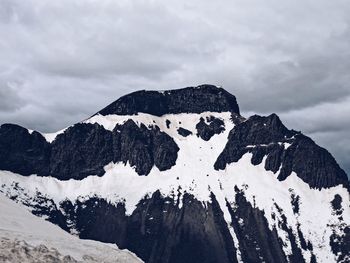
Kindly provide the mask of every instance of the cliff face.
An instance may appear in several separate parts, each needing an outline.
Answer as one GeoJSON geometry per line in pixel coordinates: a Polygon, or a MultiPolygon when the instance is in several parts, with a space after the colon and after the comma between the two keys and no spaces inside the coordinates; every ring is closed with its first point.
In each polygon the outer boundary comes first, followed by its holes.
{"type": "Polygon", "coordinates": [[[90,175],[97,175],[101,176],[105,173],[103,167],[111,162],[118,162],[129,163],[135,167],[136,172],[140,175],[148,174],[152,167],[155,166],[162,171],[168,169],[175,165],[178,149],[177,145],[171,137],[165,133],[160,131],[158,127],[154,126],[149,129],[144,125],[138,127],[131,119],[122,125],[116,127],[111,131],[106,130],[101,126],[97,124],[77,124],[69,128],[63,133],[59,135],[51,144],[47,142],[43,136],[37,132],[29,133],[27,129],[14,125],[3,125],[0,129],[0,169],[7,170],[24,175],[37,174],[41,176],[51,176],[61,180],[78,179],[83,179],[90,175]]]}
{"type": "Polygon", "coordinates": [[[38,216],[44,216],[67,231],[77,234],[82,238],[117,244],[121,248],[126,248],[135,253],[146,262],[344,262],[350,261],[349,248],[350,211],[349,186],[347,176],[328,151],[315,144],[312,140],[301,133],[286,128],[277,115],[251,117],[246,119],[239,115],[239,110],[235,97],[224,90],[210,85],[161,92],[151,91],[141,91],[124,96],[87,120],[72,126],[54,135],[41,134],[13,124],[3,124],[0,130],[0,191],[9,197],[25,204],[38,216]]]}
{"type": "Polygon", "coordinates": [[[299,132],[287,129],[282,123],[276,114],[265,117],[255,115],[251,117],[246,121],[239,124],[230,131],[227,144],[214,165],[215,169],[224,169],[227,164],[238,161],[245,153],[252,153],[252,157],[251,161],[253,165],[260,164],[265,157],[264,168],[278,174],[278,180],[285,180],[293,171],[305,182],[311,187],[320,189],[335,186],[341,184],[348,187],[348,180],[347,176],[327,150],[317,145],[309,138],[299,132]]]}

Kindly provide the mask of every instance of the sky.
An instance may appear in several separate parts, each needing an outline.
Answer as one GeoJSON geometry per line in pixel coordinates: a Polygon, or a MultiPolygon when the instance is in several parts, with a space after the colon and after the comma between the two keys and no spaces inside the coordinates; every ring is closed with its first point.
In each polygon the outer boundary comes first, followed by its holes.
{"type": "Polygon", "coordinates": [[[243,116],[248,117],[253,114],[268,115],[276,112],[287,127],[302,131],[331,152],[345,171],[350,175],[350,1],[346,0],[283,0],[220,0],[216,1],[198,0],[189,1],[103,0],[67,0],[53,1],[31,0],[0,0],[0,123],[18,123],[28,128],[46,132],[54,132],[88,117],[121,96],[139,89],[174,89],[207,83],[221,86],[236,96],[243,116]]]}

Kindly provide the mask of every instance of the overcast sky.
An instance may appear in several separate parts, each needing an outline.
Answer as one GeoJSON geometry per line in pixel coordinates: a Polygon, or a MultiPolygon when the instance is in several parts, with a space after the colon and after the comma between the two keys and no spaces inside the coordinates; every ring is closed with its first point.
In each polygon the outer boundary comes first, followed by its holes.
{"type": "Polygon", "coordinates": [[[350,1],[308,0],[281,0],[173,1],[104,0],[88,1],[63,0],[57,1],[27,0],[0,0],[0,123],[11,122],[44,132],[53,132],[86,118],[122,95],[138,89],[171,89],[207,83],[221,85],[237,97],[243,115],[277,113],[288,127],[302,131],[331,152],[346,171],[350,173],[350,1]]]}

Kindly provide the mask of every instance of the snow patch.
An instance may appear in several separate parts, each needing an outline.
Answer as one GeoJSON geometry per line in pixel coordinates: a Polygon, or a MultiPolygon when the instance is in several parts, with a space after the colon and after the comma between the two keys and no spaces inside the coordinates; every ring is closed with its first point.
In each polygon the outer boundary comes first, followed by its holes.
{"type": "Polygon", "coordinates": [[[65,128],[57,132],[51,133],[40,133],[43,135],[47,142],[52,143],[58,135],[63,133],[70,127],[66,127],[68,128],[65,128]]]}

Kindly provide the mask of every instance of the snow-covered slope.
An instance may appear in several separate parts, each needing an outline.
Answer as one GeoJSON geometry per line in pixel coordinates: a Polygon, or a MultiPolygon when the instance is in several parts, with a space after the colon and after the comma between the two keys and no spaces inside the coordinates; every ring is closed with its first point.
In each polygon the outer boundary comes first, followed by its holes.
{"type": "MultiPolygon", "coordinates": [[[[121,248],[126,248],[135,253],[146,262],[231,262],[350,262],[350,204],[348,183],[344,172],[328,152],[300,133],[286,129],[276,115],[265,117],[255,116],[245,119],[239,115],[239,111],[232,97],[221,108],[209,103],[209,111],[185,104],[186,112],[178,112],[180,108],[171,102],[171,92],[162,99],[161,112],[149,105],[137,105],[136,109],[145,109],[145,113],[125,114],[135,110],[130,106],[141,98],[128,95],[127,105],[117,101],[99,113],[84,121],[47,138],[33,132],[29,135],[18,127],[8,127],[0,134],[9,138],[14,134],[28,136],[20,146],[10,150],[4,158],[2,167],[10,167],[0,171],[0,192],[25,205],[35,214],[46,218],[68,231],[81,237],[117,244],[121,248]],[[18,155],[25,166],[23,174],[18,166],[18,155]],[[230,105],[234,105],[231,112],[226,110],[230,105]],[[119,114],[110,114],[114,110],[119,114]],[[21,148],[23,144],[30,146],[21,148]]],[[[196,95],[187,89],[185,94],[175,94],[183,99],[188,96],[193,99],[200,90],[195,89],[196,95]]],[[[199,98],[215,101],[206,91],[199,98]]],[[[153,93],[144,100],[148,103],[154,102],[153,93]]],[[[215,86],[215,96],[222,95],[215,86]]]]}
{"type": "Polygon", "coordinates": [[[33,215],[20,205],[0,194],[0,258],[1,262],[82,262],[136,262],[143,262],[130,252],[119,250],[116,245],[103,243],[90,240],[82,240],[74,236],[67,233],[55,225],[33,215]]]}

